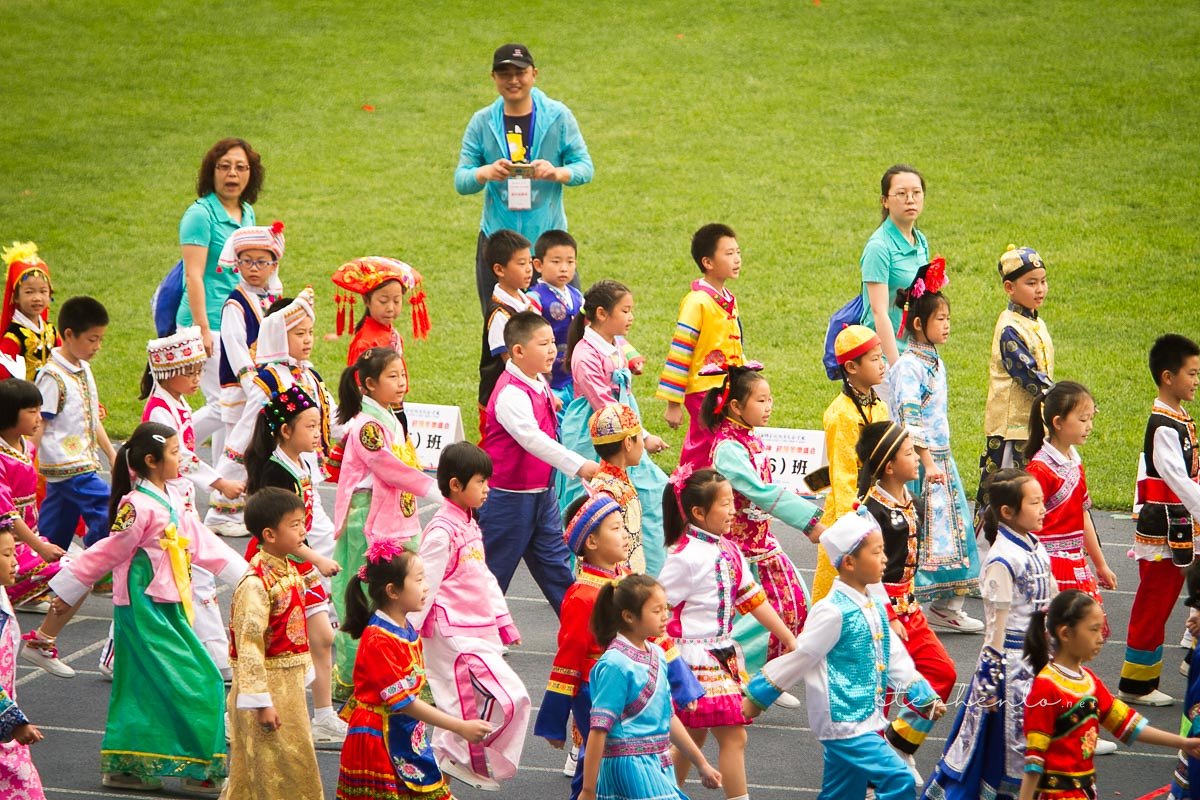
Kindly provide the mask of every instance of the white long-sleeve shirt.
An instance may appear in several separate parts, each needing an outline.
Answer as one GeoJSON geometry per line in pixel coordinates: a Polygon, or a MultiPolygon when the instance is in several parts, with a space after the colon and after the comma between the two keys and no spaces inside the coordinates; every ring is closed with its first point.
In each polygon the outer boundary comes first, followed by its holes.
{"type": "MultiPolygon", "coordinates": [[[[515,386],[506,386],[497,395],[494,407],[496,420],[521,447],[534,456],[569,476],[576,475],[587,460],[542,431],[536,420],[532,403],[528,395],[515,386]]],[[[537,390],[550,395],[549,385],[541,375],[531,378],[523,373],[512,361],[505,364],[506,371],[537,390]]],[[[544,489],[527,490],[541,493],[544,489]]]]}

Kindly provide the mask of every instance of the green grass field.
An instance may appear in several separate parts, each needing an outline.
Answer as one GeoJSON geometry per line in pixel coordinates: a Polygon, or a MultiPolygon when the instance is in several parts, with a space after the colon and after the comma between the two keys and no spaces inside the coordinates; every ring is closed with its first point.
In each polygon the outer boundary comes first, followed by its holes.
{"type": "MultiPolygon", "coordinates": [[[[326,2],[164,3],[6,0],[0,7],[6,65],[0,75],[0,241],[33,239],[56,274],[57,301],[87,292],[107,303],[114,320],[95,368],[113,434],[128,434],[141,410],[135,391],[151,329],[146,301],[176,258],[178,218],[194,197],[195,171],[207,146],[227,134],[246,137],[263,153],[268,175],[256,216],[286,221],[289,250],[280,274],[289,288],[313,283],[322,299],[318,329],[332,330],[331,270],[353,256],[383,253],[409,261],[427,276],[434,335],[410,348],[414,400],[461,404],[472,429],[480,321],[471,277],[481,197],[459,198],[451,185],[461,134],[471,113],[495,97],[488,74],[492,49],[507,39],[527,43],[539,62],[539,87],[572,106],[597,166],[594,183],[566,191],[571,231],[579,238],[583,283],[612,276],[634,287],[638,319],[631,338],[649,356],[648,373],[661,366],[679,297],[696,274],[687,254],[690,233],[705,221],[726,221],[738,230],[746,265],[737,285],[750,354],[766,363],[776,398],[775,424],[814,428],[837,387],[824,379],[818,358],[828,315],[857,290],[860,249],[877,223],[878,178],[895,161],[918,165],[929,182],[922,228],[949,265],[955,331],[944,351],[950,375],[952,419],[960,468],[972,491],[980,447],[987,353],[1003,294],[995,278],[995,260],[1009,242],[1036,246],[1048,262],[1052,293],[1044,310],[1058,350],[1057,377],[1079,379],[1092,388],[1101,410],[1085,455],[1094,500],[1107,507],[1127,507],[1152,385],[1143,361],[1152,338],[1171,329],[1198,336],[1194,169],[1200,161],[1200,6],[1192,2],[938,2],[909,7],[872,0],[719,4],[664,2],[615,6],[553,2],[388,4],[326,2]]],[[[332,385],[344,357],[345,341],[320,344],[315,360],[332,385]]],[[[665,432],[649,373],[637,385],[650,428],[665,432]]]]}

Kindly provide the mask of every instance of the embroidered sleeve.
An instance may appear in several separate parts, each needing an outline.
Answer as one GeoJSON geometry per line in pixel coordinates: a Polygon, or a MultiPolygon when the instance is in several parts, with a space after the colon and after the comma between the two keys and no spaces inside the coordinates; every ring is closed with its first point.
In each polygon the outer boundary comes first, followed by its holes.
{"type": "Polygon", "coordinates": [[[364,663],[371,665],[365,670],[361,685],[355,675],[356,691],[366,702],[387,707],[391,713],[400,712],[417,698],[424,683],[424,670],[418,657],[419,640],[408,642],[369,626],[360,643],[360,654],[365,650],[364,663]]]}
{"type": "Polygon", "coordinates": [[[664,368],[660,376],[656,397],[671,402],[682,403],[688,384],[688,378],[691,368],[702,322],[702,308],[693,298],[693,293],[689,292],[681,303],[678,317],[664,368]]]}
{"type": "Polygon", "coordinates": [[[262,580],[256,575],[247,575],[238,584],[232,600],[230,630],[237,656],[234,672],[238,695],[236,708],[243,709],[265,708],[273,705],[266,670],[266,639],[270,624],[271,602],[262,580]]]}
{"type": "Polygon", "coordinates": [[[6,690],[0,685],[0,742],[7,742],[11,741],[17,728],[30,722],[29,720],[6,690]]]}
{"type": "Polygon", "coordinates": [[[1098,711],[1101,725],[1110,731],[1114,736],[1127,745],[1132,745],[1147,725],[1147,720],[1121,700],[1113,697],[1096,675],[1091,674],[1095,685],[1095,693],[1098,703],[1098,711]]]}
{"type": "Polygon", "coordinates": [[[1003,367],[1016,384],[1031,395],[1036,396],[1051,386],[1053,382],[1043,370],[1039,369],[1039,365],[1025,342],[1013,326],[1007,326],[1002,330],[1000,338],[1000,354],[1003,367]]]}
{"type": "Polygon", "coordinates": [[[713,468],[728,478],[736,491],[748,498],[752,503],[765,512],[802,531],[808,531],[820,516],[820,510],[816,506],[782,486],[763,481],[744,447],[733,441],[723,441],[715,449],[713,455],[713,468]]]}
{"type": "Polygon", "coordinates": [[[144,510],[139,513],[134,503],[126,499],[119,506],[109,536],[94,543],[81,554],[72,558],[50,582],[51,589],[66,602],[73,604],[83,598],[94,584],[120,564],[130,562],[143,536],[147,519],[154,516],[144,510]]]}
{"type": "Polygon", "coordinates": [[[902,356],[889,373],[892,392],[891,410],[895,419],[906,426],[915,447],[928,448],[928,439],[922,415],[922,407],[928,388],[922,383],[922,375],[925,371],[921,364],[911,357],[907,358],[902,356]]]}
{"type": "Polygon", "coordinates": [[[590,686],[592,704],[588,728],[610,731],[619,718],[634,689],[640,690],[641,686],[630,686],[629,676],[617,665],[605,658],[601,658],[592,671],[590,686]]]}
{"type": "Polygon", "coordinates": [[[766,601],[765,592],[755,578],[753,573],[741,553],[737,553],[741,563],[741,579],[737,594],[734,601],[735,607],[739,614],[748,615],[766,601]]]}
{"type": "Polygon", "coordinates": [[[1024,771],[1034,773],[1044,773],[1045,756],[1053,737],[1056,719],[1059,711],[1058,692],[1052,680],[1039,676],[1034,681],[1025,702],[1024,729],[1026,740],[1026,755],[1024,771]]]}

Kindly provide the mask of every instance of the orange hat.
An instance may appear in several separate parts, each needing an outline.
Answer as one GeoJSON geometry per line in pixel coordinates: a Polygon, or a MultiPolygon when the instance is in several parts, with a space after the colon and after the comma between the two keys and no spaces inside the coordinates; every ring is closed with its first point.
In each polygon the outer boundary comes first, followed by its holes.
{"type": "MultiPolygon", "coordinates": [[[[0,255],[6,265],[7,273],[2,310],[0,314],[0,335],[6,330],[12,321],[16,305],[16,294],[19,284],[26,279],[35,275],[42,277],[50,284],[51,280],[48,266],[38,255],[36,243],[31,242],[13,242],[12,246],[3,250],[0,255]]],[[[45,308],[40,316],[44,322],[49,320],[49,308],[45,308]]]]}
{"type": "Polygon", "coordinates": [[[354,328],[354,295],[366,295],[388,281],[396,281],[400,283],[412,307],[413,337],[419,339],[426,338],[430,329],[429,317],[422,285],[422,275],[407,263],[387,257],[371,256],[355,259],[344,264],[336,270],[330,280],[344,291],[335,293],[335,303],[337,307],[336,332],[339,336],[354,328]]]}
{"type": "Polygon", "coordinates": [[[834,347],[836,361],[839,366],[861,357],[880,344],[880,340],[874,331],[862,325],[848,325],[836,337],[834,347]]]}

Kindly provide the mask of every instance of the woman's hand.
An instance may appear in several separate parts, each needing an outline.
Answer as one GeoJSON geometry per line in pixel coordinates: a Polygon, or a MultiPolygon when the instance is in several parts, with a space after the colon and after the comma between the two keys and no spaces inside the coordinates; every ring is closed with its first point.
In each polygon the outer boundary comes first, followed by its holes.
{"type": "Polygon", "coordinates": [[[533,178],[537,180],[565,183],[570,179],[570,173],[568,169],[556,167],[547,160],[543,159],[538,159],[531,162],[530,166],[533,168],[533,178]]]}
{"type": "Polygon", "coordinates": [[[207,326],[201,326],[201,334],[202,342],[208,357],[212,357],[214,350],[214,344],[212,332],[207,326]]]}

